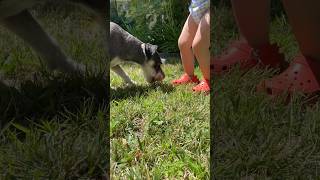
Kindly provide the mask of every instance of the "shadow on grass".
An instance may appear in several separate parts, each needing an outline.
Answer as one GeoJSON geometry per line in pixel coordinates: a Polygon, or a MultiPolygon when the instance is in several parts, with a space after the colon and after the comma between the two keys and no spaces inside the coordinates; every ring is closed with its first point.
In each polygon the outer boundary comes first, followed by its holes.
{"type": "Polygon", "coordinates": [[[0,82],[0,145],[0,150],[4,158],[0,158],[0,169],[4,169],[3,177],[10,177],[4,179],[15,179],[17,172],[21,172],[20,176],[27,177],[40,177],[31,172],[41,172],[41,178],[50,176],[46,172],[54,172],[52,176],[56,177],[60,176],[69,177],[66,179],[79,179],[79,177],[93,177],[90,179],[102,179],[109,166],[109,153],[108,149],[109,140],[107,131],[109,122],[107,121],[108,117],[109,88],[108,81],[97,76],[77,77],[47,76],[42,75],[31,80],[23,80],[19,83],[19,87],[12,87],[0,82]],[[30,164],[21,168],[21,164],[26,164],[30,164]],[[72,164],[72,169],[67,164],[72,164]],[[91,169],[90,173],[87,169],[91,169]]]}
{"type": "Polygon", "coordinates": [[[164,93],[169,93],[173,91],[174,89],[174,87],[172,85],[168,84],[157,84],[153,85],[144,85],[146,86],[138,85],[130,87],[120,87],[116,89],[111,89],[111,96],[110,101],[115,100],[119,100],[128,98],[133,97],[148,96],[149,92],[154,90],[157,89],[161,90],[164,93]]]}
{"type": "Polygon", "coordinates": [[[76,114],[79,111],[80,107],[84,102],[89,101],[93,104],[93,111],[98,111],[99,108],[108,106],[109,96],[109,83],[108,78],[102,78],[102,76],[72,77],[62,76],[43,76],[36,76],[31,80],[26,80],[21,82],[18,88],[11,87],[0,81],[0,122],[1,128],[8,122],[13,120],[16,122],[26,125],[28,120],[41,119],[50,119],[66,111],[76,114]]]}

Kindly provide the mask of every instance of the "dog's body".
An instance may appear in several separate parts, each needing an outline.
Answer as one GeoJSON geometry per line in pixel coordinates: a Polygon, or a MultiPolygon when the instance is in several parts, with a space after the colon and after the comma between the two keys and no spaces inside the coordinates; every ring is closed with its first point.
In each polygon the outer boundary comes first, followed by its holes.
{"type": "MultiPolygon", "coordinates": [[[[59,45],[55,42],[51,36],[47,34],[39,24],[32,16],[28,10],[30,8],[39,3],[44,3],[49,0],[0,0],[0,24],[2,25],[17,35],[29,44],[47,63],[50,69],[57,69],[64,72],[69,73],[73,73],[79,71],[84,71],[84,67],[81,65],[75,62],[70,58],[61,50],[59,45]]],[[[78,4],[95,13],[93,13],[100,24],[105,28],[107,27],[106,19],[107,9],[107,2],[104,0],[64,0],[63,2],[68,2],[78,4]]]]}
{"type": "Polygon", "coordinates": [[[161,65],[163,61],[160,57],[157,51],[157,46],[146,43],[144,43],[137,38],[127,32],[118,25],[110,21],[110,44],[109,53],[111,60],[110,66],[112,70],[122,78],[124,82],[130,85],[135,84],[122,69],[120,66],[121,63],[126,62],[131,62],[139,64],[142,67],[146,80],[150,83],[163,80],[165,76],[161,68],[161,65]]]}

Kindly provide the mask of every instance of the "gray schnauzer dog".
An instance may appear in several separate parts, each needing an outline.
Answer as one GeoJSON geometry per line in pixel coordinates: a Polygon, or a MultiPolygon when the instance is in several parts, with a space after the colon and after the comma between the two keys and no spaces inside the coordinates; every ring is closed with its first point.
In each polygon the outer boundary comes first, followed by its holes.
{"type": "Polygon", "coordinates": [[[166,77],[160,66],[164,63],[164,59],[161,59],[157,50],[158,46],[142,42],[142,41],[130,34],[118,25],[116,23],[110,22],[110,32],[109,53],[111,60],[110,66],[113,71],[122,78],[127,85],[131,85],[135,84],[128,76],[123,70],[120,66],[121,63],[126,62],[131,62],[136,63],[140,65],[143,71],[143,73],[147,82],[152,83],[157,81],[161,81],[166,77]]]}

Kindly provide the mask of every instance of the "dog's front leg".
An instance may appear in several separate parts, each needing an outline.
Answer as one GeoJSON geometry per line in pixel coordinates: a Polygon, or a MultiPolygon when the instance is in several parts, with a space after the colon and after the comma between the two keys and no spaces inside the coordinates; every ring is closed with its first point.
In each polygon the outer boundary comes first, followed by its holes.
{"type": "Polygon", "coordinates": [[[120,66],[121,65],[117,65],[110,68],[116,73],[116,74],[120,76],[127,85],[131,86],[136,84],[137,83],[130,79],[130,78],[124,71],[120,66]]]}
{"type": "Polygon", "coordinates": [[[71,59],[67,57],[65,53],[61,49],[57,43],[49,36],[27,10],[26,10],[18,14],[4,19],[0,21],[0,23],[13,32],[25,41],[45,60],[46,60],[48,65],[50,69],[57,69],[64,72],[69,73],[73,73],[77,71],[84,71],[84,67],[82,65],[78,64],[71,59]]]}

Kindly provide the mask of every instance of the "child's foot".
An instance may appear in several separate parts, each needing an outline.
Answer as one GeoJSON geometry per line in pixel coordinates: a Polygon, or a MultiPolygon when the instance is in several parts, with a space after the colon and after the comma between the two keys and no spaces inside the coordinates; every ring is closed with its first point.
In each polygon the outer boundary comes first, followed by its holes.
{"type": "Polygon", "coordinates": [[[199,83],[199,84],[192,88],[193,91],[198,92],[210,92],[210,81],[205,79],[203,80],[199,83]]]}
{"type": "Polygon", "coordinates": [[[287,65],[285,61],[284,55],[279,52],[279,46],[272,44],[268,44],[264,45],[257,49],[253,49],[247,42],[243,41],[236,41],[231,44],[223,54],[215,58],[215,56],[211,61],[211,72],[216,75],[223,74],[229,71],[233,67],[238,64],[242,70],[247,70],[257,65],[260,67],[264,68],[268,66],[272,68],[278,68],[285,69],[287,65]]]}
{"type": "Polygon", "coordinates": [[[303,56],[297,56],[293,61],[287,70],[280,74],[270,79],[266,80],[262,82],[258,85],[258,91],[266,91],[269,95],[276,96],[285,93],[289,93],[289,95],[294,92],[298,92],[311,95],[315,93],[320,91],[320,87],[319,82],[320,77],[319,73],[320,63],[310,58],[306,58],[303,56]]]}
{"type": "Polygon", "coordinates": [[[200,82],[198,78],[194,75],[193,76],[189,76],[189,75],[185,73],[186,74],[184,74],[178,79],[172,81],[172,84],[175,85],[187,84],[194,83],[198,83],[200,82]]]}

